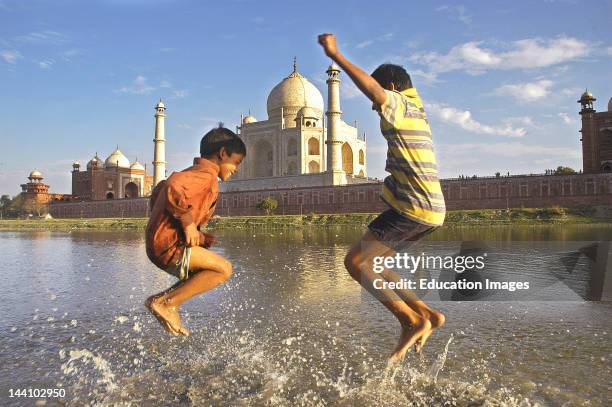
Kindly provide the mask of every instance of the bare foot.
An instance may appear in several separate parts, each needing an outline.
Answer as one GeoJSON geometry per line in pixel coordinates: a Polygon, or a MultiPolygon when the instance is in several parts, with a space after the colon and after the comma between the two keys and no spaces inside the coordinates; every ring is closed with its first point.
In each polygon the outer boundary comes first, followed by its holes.
{"type": "Polygon", "coordinates": [[[180,317],[176,308],[172,308],[166,305],[162,299],[162,296],[154,296],[149,297],[145,302],[145,305],[149,310],[158,320],[167,331],[175,336],[181,334],[185,336],[189,336],[189,331],[184,328],[180,320],[180,317]]]}
{"type": "Polygon", "coordinates": [[[402,331],[397,345],[389,360],[389,364],[394,364],[400,362],[404,357],[406,353],[426,331],[431,330],[431,322],[427,319],[423,319],[420,323],[412,326],[406,325],[402,325],[402,331]]]}
{"type": "Polygon", "coordinates": [[[444,325],[445,321],[445,316],[441,313],[437,311],[432,310],[429,314],[428,318],[431,324],[431,328],[424,332],[422,336],[416,341],[415,348],[416,353],[420,353],[428,339],[435,329],[444,325]]]}

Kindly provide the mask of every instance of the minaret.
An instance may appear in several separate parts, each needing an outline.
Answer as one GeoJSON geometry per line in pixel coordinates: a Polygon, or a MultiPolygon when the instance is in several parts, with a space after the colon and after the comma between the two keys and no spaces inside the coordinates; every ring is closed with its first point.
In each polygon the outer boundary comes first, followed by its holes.
{"type": "MultiPolygon", "coordinates": [[[[339,77],[340,73],[340,68],[333,62],[327,70],[328,78],[326,82],[328,85],[328,109],[326,113],[327,119],[327,138],[326,142],[327,148],[327,172],[342,175],[342,162],[341,151],[342,141],[338,138],[340,127],[341,116],[339,91],[340,81],[339,77]]],[[[343,183],[339,179],[343,177],[333,176],[333,185],[343,183]]]]}
{"type": "Polygon", "coordinates": [[[156,110],[155,116],[156,122],[154,144],[154,159],[153,163],[154,169],[154,174],[153,187],[166,178],[165,144],[165,111],[166,109],[160,98],[160,100],[155,108],[156,110]]]}
{"type": "Polygon", "coordinates": [[[597,140],[597,135],[596,122],[594,119],[594,114],[595,112],[593,104],[596,100],[588,90],[585,90],[578,102],[581,106],[580,114],[582,118],[582,127],[580,131],[582,135],[581,139],[582,143],[583,161],[583,173],[596,173],[600,172],[599,146],[597,140]]]}

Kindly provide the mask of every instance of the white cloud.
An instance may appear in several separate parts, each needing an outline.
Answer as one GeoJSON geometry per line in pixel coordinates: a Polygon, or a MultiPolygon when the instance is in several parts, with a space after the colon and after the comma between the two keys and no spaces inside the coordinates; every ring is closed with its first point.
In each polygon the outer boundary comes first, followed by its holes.
{"type": "Polygon", "coordinates": [[[549,96],[550,92],[549,88],[553,85],[553,81],[543,79],[538,81],[524,83],[503,85],[495,90],[496,93],[502,95],[509,95],[522,102],[535,102],[549,96]]]}
{"type": "Polygon", "coordinates": [[[473,118],[471,112],[466,110],[461,110],[450,106],[434,103],[426,104],[427,111],[434,117],[443,122],[453,124],[458,126],[465,130],[478,134],[497,135],[511,137],[522,137],[526,134],[526,130],[522,127],[515,127],[510,123],[504,123],[503,125],[493,126],[481,123],[473,118]]]}
{"type": "Polygon", "coordinates": [[[512,124],[517,123],[525,126],[536,127],[538,127],[537,126],[531,117],[527,116],[521,116],[517,117],[509,117],[503,120],[505,122],[503,123],[508,123],[512,124]]]}
{"type": "Polygon", "coordinates": [[[363,41],[355,45],[356,48],[362,49],[367,47],[373,44],[378,41],[379,42],[384,42],[388,41],[392,39],[394,34],[392,33],[386,33],[374,39],[371,39],[363,41]]]}
{"type": "Polygon", "coordinates": [[[189,95],[189,91],[185,89],[181,90],[174,90],[172,94],[172,97],[175,98],[184,98],[188,96],[189,95]]]}
{"type": "Polygon", "coordinates": [[[470,24],[472,20],[472,17],[466,13],[465,6],[461,5],[452,6],[450,5],[444,5],[437,8],[436,11],[441,11],[449,13],[455,18],[465,24],[470,24]]]}
{"type": "Polygon", "coordinates": [[[192,128],[193,127],[187,124],[181,123],[177,125],[177,128],[187,130],[191,130],[192,128]]]}
{"type": "Polygon", "coordinates": [[[346,80],[341,82],[340,89],[341,97],[345,99],[352,99],[360,96],[363,95],[362,93],[353,82],[349,80],[346,80]]]}
{"type": "Polygon", "coordinates": [[[152,93],[156,88],[148,83],[147,78],[141,75],[138,75],[131,85],[120,88],[115,92],[122,93],[134,94],[143,95],[148,95],[152,93]]]}
{"type": "Polygon", "coordinates": [[[367,40],[357,44],[356,47],[357,48],[361,48],[359,49],[365,48],[374,43],[374,41],[372,40],[367,40]]]}
{"type": "Polygon", "coordinates": [[[4,51],[0,51],[0,57],[6,62],[11,64],[15,64],[19,59],[23,58],[19,51],[13,50],[2,50],[4,51]]]}
{"type": "Polygon", "coordinates": [[[408,59],[414,63],[428,66],[430,70],[436,73],[448,72],[455,70],[464,70],[472,74],[479,74],[485,71],[493,69],[507,70],[512,69],[530,69],[550,66],[568,62],[589,55],[592,51],[592,46],[586,42],[570,37],[560,37],[553,39],[544,40],[536,38],[520,40],[512,43],[508,51],[497,51],[484,47],[482,42],[468,42],[454,47],[446,54],[441,54],[437,52],[416,52],[408,59]]]}
{"type": "Polygon", "coordinates": [[[33,32],[28,34],[15,37],[12,39],[16,42],[25,43],[44,43],[59,44],[67,41],[67,37],[65,35],[58,32],[49,30],[38,32],[33,32]]]}
{"type": "Polygon", "coordinates": [[[608,55],[612,55],[612,47],[608,47],[607,50],[608,55]]]}
{"type": "Polygon", "coordinates": [[[48,59],[40,61],[37,62],[38,66],[42,69],[48,69],[56,62],[52,59],[48,59]]]}
{"type": "Polygon", "coordinates": [[[557,114],[557,116],[561,118],[565,124],[570,125],[574,124],[578,121],[575,118],[571,117],[566,113],[564,112],[562,112],[557,114]]]}
{"type": "Polygon", "coordinates": [[[438,148],[441,155],[452,156],[493,156],[513,158],[519,158],[527,156],[536,156],[540,159],[551,158],[561,158],[574,159],[580,157],[581,152],[573,148],[559,147],[553,147],[537,145],[530,145],[520,142],[500,142],[496,143],[478,143],[452,144],[440,144],[438,148]]]}

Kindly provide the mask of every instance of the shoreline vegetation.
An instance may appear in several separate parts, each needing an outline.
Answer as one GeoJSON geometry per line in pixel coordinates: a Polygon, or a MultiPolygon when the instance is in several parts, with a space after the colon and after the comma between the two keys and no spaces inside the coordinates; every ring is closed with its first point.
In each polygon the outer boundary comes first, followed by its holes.
{"type": "MultiPolygon", "coordinates": [[[[472,226],[514,225],[577,224],[612,224],[612,211],[607,207],[587,207],[569,208],[554,207],[550,208],[531,208],[472,210],[448,211],[444,226],[449,227],[472,226]]],[[[333,227],[337,226],[364,227],[376,217],[379,213],[318,214],[310,213],[301,215],[276,215],[216,217],[209,222],[209,229],[264,228],[275,229],[303,227],[333,227]]],[[[70,218],[68,219],[8,219],[0,220],[0,230],[45,230],[60,231],[83,230],[144,230],[148,218],[70,218]]]]}

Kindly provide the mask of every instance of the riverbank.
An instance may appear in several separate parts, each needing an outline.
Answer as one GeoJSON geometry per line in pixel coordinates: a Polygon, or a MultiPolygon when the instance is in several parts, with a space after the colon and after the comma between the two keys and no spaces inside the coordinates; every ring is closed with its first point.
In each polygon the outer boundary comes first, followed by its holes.
{"type": "MultiPolygon", "coordinates": [[[[564,224],[612,223],[612,218],[608,212],[591,208],[525,208],[506,210],[477,210],[449,211],[444,225],[449,227],[466,226],[519,225],[564,224]]],[[[369,214],[358,213],[350,214],[310,214],[300,215],[241,216],[237,217],[218,217],[212,220],[209,226],[212,229],[245,228],[253,227],[276,228],[350,226],[364,227],[376,217],[377,213],[369,214]]],[[[0,220],[0,230],[55,230],[59,231],[82,230],[144,230],[147,222],[147,218],[85,218],[81,219],[14,220],[0,220]]]]}

